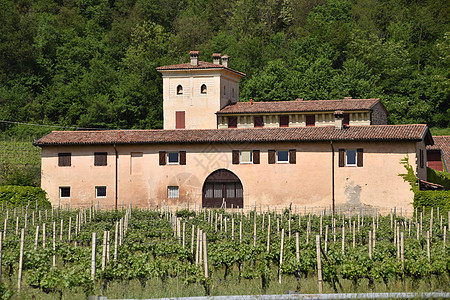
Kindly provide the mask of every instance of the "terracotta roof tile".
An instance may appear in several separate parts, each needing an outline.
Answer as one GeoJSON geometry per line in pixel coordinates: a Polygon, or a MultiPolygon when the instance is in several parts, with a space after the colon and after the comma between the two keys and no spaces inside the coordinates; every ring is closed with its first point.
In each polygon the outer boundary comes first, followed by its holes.
{"type": "Polygon", "coordinates": [[[157,71],[178,70],[183,70],[202,69],[225,69],[245,77],[246,74],[230,68],[228,68],[220,64],[215,64],[208,62],[202,61],[198,61],[198,66],[194,66],[189,63],[178,64],[174,65],[161,66],[156,68],[157,71]]]}
{"type": "Polygon", "coordinates": [[[429,134],[427,126],[422,124],[414,124],[412,125],[387,125],[353,126],[340,130],[333,126],[321,127],[272,128],[230,129],[174,130],[116,130],[94,131],[55,131],[41,138],[33,144],[37,146],[66,145],[124,144],[148,144],[171,143],[224,143],[247,142],[283,142],[334,141],[419,141],[429,134]]]}
{"type": "Polygon", "coordinates": [[[450,136],[433,136],[434,144],[432,147],[431,145],[427,146],[427,150],[441,150],[441,152],[443,156],[444,162],[447,169],[448,171],[450,168],[450,136]]]}
{"type": "Polygon", "coordinates": [[[216,113],[220,114],[249,113],[264,113],[287,112],[303,112],[326,111],[333,111],[340,110],[344,111],[365,110],[371,110],[375,104],[379,103],[380,99],[346,99],[342,100],[320,100],[298,101],[282,101],[260,102],[253,102],[253,105],[249,102],[239,102],[225,107],[216,113]]]}

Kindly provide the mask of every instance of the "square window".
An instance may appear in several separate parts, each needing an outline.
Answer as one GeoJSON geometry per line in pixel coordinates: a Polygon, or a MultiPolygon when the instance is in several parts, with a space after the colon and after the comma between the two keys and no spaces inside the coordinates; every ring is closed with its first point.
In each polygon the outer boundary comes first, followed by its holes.
{"type": "Polygon", "coordinates": [[[172,199],[177,198],[179,198],[179,187],[177,186],[168,186],[168,198],[172,199]]]}
{"type": "Polygon", "coordinates": [[[167,154],[168,164],[179,164],[179,153],[177,152],[168,152],[167,154]]]}
{"type": "Polygon", "coordinates": [[[243,164],[248,164],[252,163],[253,159],[252,151],[241,151],[240,154],[240,163],[243,164]]]}
{"type": "Polygon", "coordinates": [[[346,166],[356,166],[357,162],[357,159],[356,150],[346,150],[346,166]]]}
{"type": "Polygon", "coordinates": [[[228,128],[237,128],[237,117],[228,117],[228,128]]]}
{"type": "Polygon", "coordinates": [[[254,127],[262,127],[264,126],[263,117],[264,116],[255,116],[254,119],[254,127]]]}
{"type": "Polygon", "coordinates": [[[289,115],[281,115],[280,118],[279,123],[280,121],[280,127],[289,127],[289,115]]]}
{"type": "Polygon", "coordinates": [[[70,198],[70,187],[59,187],[60,194],[60,198],[70,198]]]}
{"type": "Polygon", "coordinates": [[[95,152],[94,155],[94,166],[106,166],[107,164],[107,152],[95,152]]]}
{"type": "Polygon", "coordinates": [[[277,163],[288,163],[289,161],[289,152],[286,150],[279,150],[281,151],[277,151],[277,163]]]}
{"type": "Polygon", "coordinates": [[[97,186],[96,188],[95,186],[96,198],[105,198],[106,196],[106,186],[97,186]]]}
{"type": "Polygon", "coordinates": [[[58,153],[58,166],[71,166],[71,153],[58,153]]]}

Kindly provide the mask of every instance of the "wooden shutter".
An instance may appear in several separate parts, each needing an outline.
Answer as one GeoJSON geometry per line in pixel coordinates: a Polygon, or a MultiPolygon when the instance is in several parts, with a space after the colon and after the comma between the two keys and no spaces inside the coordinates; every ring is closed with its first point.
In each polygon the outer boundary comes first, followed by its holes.
{"type": "Polygon", "coordinates": [[[280,118],[280,127],[289,127],[289,115],[281,115],[280,118]]]}
{"type": "Polygon", "coordinates": [[[422,149],[420,149],[419,152],[419,156],[420,168],[424,168],[424,153],[422,149]]]}
{"type": "Polygon", "coordinates": [[[237,128],[237,117],[228,117],[228,128],[237,128]]]}
{"type": "Polygon", "coordinates": [[[337,150],[339,151],[339,167],[344,167],[345,165],[345,149],[341,149],[337,150]]]}
{"type": "Polygon", "coordinates": [[[276,158],[275,160],[276,156],[276,151],[274,150],[268,150],[268,163],[271,164],[275,164],[276,158]]]}
{"type": "Polygon", "coordinates": [[[164,151],[160,151],[159,154],[159,165],[166,165],[166,152],[164,151]]]}
{"type": "Polygon", "coordinates": [[[179,153],[179,157],[180,165],[186,165],[186,151],[180,151],[179,153]]]}
{"type": "Polygon", "coordinates": [[[363,165],[363,150],[362,148],[358,148],[357,151],[357,165],[358,167],[362,167],[363,165]]]}
{"type": "Polygon", "coordinates": [[[58,153],[58,166],[71,166],[71,153],[58,153]]]}
{"type": "Polygon", "coordinates": [[[106,166],[107,164],[107,153],[105,152],[95,152],[94,155],[94,166],[106,166]]]}
{"type": "Polygon", "coordinates": [[[296,164],[296,149],[290,149],[289,152],[289,163],[292,164],[296,164]]]}
{"type": "Polygon", "coordinates": [[[239,154],[240,156],[239,150],[233,150],[232,153],[232,164],[239,164],[239,154]]]}
{"type": "Polygon", "coordinates": [[[183,111],[176,111],[176,129],[184,129],[185,127],[185,112],[183,111]]]}
{"type": "Polygon", "coordinates": [[[253,164],[260,164],[260,150],[253,150],[253,164]]]}

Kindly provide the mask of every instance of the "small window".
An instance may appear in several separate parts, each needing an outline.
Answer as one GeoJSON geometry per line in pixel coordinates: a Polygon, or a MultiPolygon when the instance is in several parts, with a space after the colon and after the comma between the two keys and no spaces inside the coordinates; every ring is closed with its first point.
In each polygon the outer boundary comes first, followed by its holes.
{"type": "Polygon", "coordinates": [[[350,115],[348,113],[344,113],[343,116],[343,125],[345,126],[349,126],[350,120],[350,115]]]}
{"type": "Polygon", "coordinates": [[[276,154],[277,159],[277,163],[289,163],[289,152],[286,150],[280,150],[276,152],[277,156],[276,154]]]}
{"type": "Polygon", "coordinates": [[[424,168],[424,152],[421,148],[419,151],[419,160],[420,168],[424,168]]]}
{"type": "Polygon", "coordinates": [[[177,95],[182,95],[183,93],[183,89],[182,85],[178,85],[177,88],[177,95]]]}
{"type": "Polygon", "coordinates": [[[237,128],[237,117],[228,117],[228,128],[237,128]]]}
{"type": "Polygon", "coordinates": [[[356,150],[346,150],[346,166],[356,166],[357,162],[356,150]]]}
{"type": "Polygon", "coordinates": [[[175,128],[178,129],[185,129],[185,111],[176,111],[175,116],[175,128]]]}
{"type": "Polygon", "coordinates": [[[232,98],[236,97],[235,96],[235,92],[233,87],[232,89],[232,98]]]}
{"type": "Polygon", "coordinates": [[[179,187],[177,186],[168,186],[168,198],[173,199],[179,198],[179,187]]]}
{"type": "Polygon", "coordinates": [[[315,126],[315,115],[307,115],[306,118],[306,126],[315,126]]]}
{"type": "Polygon", "coordinates": [[[289,127],[289,115],[281,115],[280,118],[280,127],[289,127]]]}
{"type": "Polygon", "coordinates": [[[253,162],[253,158],[252,151],[240,151],[240,163],[243,164],[251,164],[253,162]]]}
{"type": "Polygon", "coordinates": [[[98,186],[96,187],[95,188],[95,192],[96,198],[105,198],[106,196],[106,186],[98,186]]]}
{"type": "Polygon", "coordinates": [[[201,94],[207,94],[207,87],[204,83],[201,87],[201,94]]]}
{"type": "Polygon", "coordinates": [[[168,152],[167,155],[167,163],[170,164],[179,164],[179,152],[168,152]]]}
{"type": "Polygon", "coordinates": [[[263,116],[255,116],[254,119],[254,127],[263,127],[264,125],[263,116]]]}
{"type": "Polygon", "coordinates": [[[95,152],[94,155],[94,166],[107,166],[107,152],[95,152]]]}
{"type": "Polygon", "coordinates": [[[226,86],[224,86],[223,90],[223,94],[226,95],[226,86]]]}
{"type": "Polygon", "coordinates": [[[71,153],[58,153],[58,166],[71,166],[71,153]]]}
{"type": "Polygon", "coordinates": [[[70,187],[59,187],[60,197],[61,198],[70,198],[70,187]]]}

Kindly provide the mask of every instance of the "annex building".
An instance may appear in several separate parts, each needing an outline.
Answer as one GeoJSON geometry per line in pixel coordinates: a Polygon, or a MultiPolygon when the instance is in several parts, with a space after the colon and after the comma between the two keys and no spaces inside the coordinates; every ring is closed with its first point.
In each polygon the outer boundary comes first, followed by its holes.
{"type": "Polygon", "coordinates": [[[55,131],[36,141],[34,145],[42,147],[42,186],[53,205],[87,206],[100,203],[102,208],[112,208],[117,204],[150,207],[166,205],[213,207],[270,207],[294,205],[298,207],[367,207],[383,209],[396,208],[411,209],[413,196],[409,184],[399,175],[406,172],[401,161],[407,158],[420,179],[426,180],[427,153],[426,147],[434,144],[426,124],[387,125],[387,111],[379,99],[352,99],[304,101],[300,99],[281,102],[239,102],[239,81],[245,74],[230,68],[228,55],[213,54],[213,63],[200,61],[198,51],[191,51],[191,62],[156,68],[163,75],[163,93],[164,129],[158,130],[55,131]]]}

